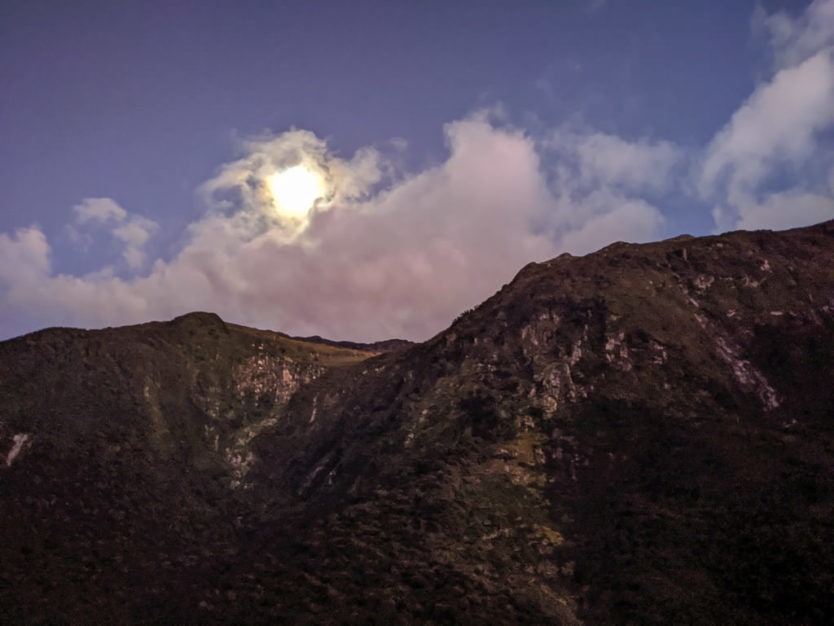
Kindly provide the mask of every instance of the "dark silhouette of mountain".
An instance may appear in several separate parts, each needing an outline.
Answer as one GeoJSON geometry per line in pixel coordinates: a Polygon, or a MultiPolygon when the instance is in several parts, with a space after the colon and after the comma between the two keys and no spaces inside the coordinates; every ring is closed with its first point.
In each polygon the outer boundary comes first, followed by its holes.
{"type": "Polygon", "coordinates": [[[427,342],[394,349],[299,339],[224,323],[212,313],[189,314],[170,322],[96,331],[50,329],[0,343],[0,616],[4,623],[582,623],[832,623],[834,612],[834,222],[783,232],[739,232],[704,238],[681,237],[648,245],[614,244],[594,254],[530,264],[496,294],[427,342]]]}

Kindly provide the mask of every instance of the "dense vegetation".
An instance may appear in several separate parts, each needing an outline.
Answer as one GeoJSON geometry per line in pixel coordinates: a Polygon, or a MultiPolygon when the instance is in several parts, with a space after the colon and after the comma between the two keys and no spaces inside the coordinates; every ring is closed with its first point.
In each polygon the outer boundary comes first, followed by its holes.
{"type": "Polygon", "coordinates": [[[351,344],[301,340],[227,324],[211,314],[191,314],[171,322],[99,331],[47,330],[0,344],[0,456],[0,528],[0,617],[5,622],[116,622],[456,623],[832,623],[834,616],[834,223],[804,229],[676,239],[649,245],[615,244],[595,254],[528,265],[498,293],[425,344],[351,344]]]}

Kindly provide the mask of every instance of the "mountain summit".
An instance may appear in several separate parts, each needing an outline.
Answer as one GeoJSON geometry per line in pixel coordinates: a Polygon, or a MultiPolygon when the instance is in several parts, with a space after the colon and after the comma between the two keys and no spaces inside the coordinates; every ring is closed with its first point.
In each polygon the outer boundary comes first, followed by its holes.
{"type": "Polygon", "coordinates": [[[0,618],[7,623],[264,622],[307,623],[832,623],[834,615],[834,222],[783,232],[738,232],[703,238],[682,237],[646,245],[617,243],[590,255],[529,264],[499,292],[427,342],[368,345],[297,339],[226,323],[214,314],[194,313],[169,322],[94,331],[48,329],[0,344],[0,618]]]}

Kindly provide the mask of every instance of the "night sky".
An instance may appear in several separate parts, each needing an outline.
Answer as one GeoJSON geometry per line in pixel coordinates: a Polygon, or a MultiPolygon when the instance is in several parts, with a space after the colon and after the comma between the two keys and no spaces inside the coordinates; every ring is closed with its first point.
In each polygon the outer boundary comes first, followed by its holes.
{"type": "Polygon", "coordinates": [[[357,340],[426,339],[509,281],[522,265],[568,252],[581,255],[618,240],[641,242],[687,233],[701,235],[741,228],[789,228],[834,218],[834,1],[566,0],[127,2],[4,0],[0,13],[0,340],[51,325],[97,327],[164,319],[193,310],[213,310],[229,321],[298,334],[357,340]]]}

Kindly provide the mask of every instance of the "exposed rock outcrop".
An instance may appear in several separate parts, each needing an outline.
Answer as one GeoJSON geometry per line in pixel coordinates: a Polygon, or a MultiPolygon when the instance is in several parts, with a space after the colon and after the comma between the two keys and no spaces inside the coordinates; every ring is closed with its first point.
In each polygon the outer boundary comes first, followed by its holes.
{"type": "Polygon", "coordinates": [[[0,551],[0,617],[13,621],[183,621],[588,623],[827,623],[834,619],[834,420],[834,222],[804,229],[676,239],[647,245],[615,244],[587,257],[566,256],[525,267],[512,282],[429,341],[374,355],[358,344],[313,343],[227,324],[209,313],[186,316],[169,323],[87,332],[56,328],[0,344],[0,525],[7,533],[0,551]]]}

